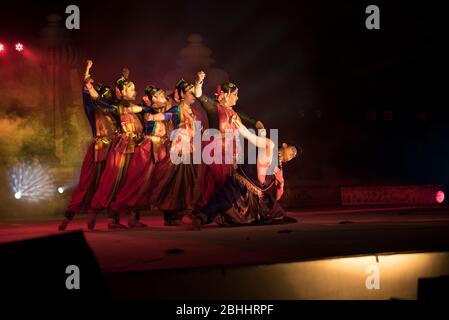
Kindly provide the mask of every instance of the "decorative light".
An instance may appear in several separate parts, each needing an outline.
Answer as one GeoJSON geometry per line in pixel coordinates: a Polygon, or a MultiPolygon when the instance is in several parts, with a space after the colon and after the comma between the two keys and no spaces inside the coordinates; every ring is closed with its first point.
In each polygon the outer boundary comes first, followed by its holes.
{"type": "Polygon", "coordinates": [[[22,43],[17,43],[15,46],[15,51],[16,49],[19,53],[20,52],[24,50],[24,47],[22,43]]]}
{"type": "Polygon", "coordinates": [[[31,202],[36,202],[50,199],[54,194],[55,186],[54,186],[52,177],[48,174],[48,169],[40,164],[38,160],[31,162],[22,162],[16,165],[9,170],[10,185],[15,198],[31,202]]]}
{"type": "Polygon", "coordinates": [[[445,197],[445,196],[444,192],[440,190],[440,191],[437,192],[435,198],[436,202],[440,204],[444,201],[445,197]]]}

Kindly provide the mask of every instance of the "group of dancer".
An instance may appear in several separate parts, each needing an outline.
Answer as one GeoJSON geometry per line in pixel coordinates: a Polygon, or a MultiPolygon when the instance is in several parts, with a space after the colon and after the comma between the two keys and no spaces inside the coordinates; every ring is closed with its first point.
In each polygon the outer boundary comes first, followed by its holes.
{"type": "Polygon", "coordinates": [[[263,124],[234,109],[238,99],[238,87],[229,81],[217,87],[216,97],[212,99],[201,93],[206,74],[200,71],[194,84],[181,79],[176,85],[173,94],[169,95],[163,90],[153,85],[148,85],[140,102],[136,104],[136,87],[129,79],[129,70],[125,68],[113,87],[95,83],[91,75],[92,61],[88,60],[84,76],[83,93],[84,109],[92,130],[93,137],[82,164],[79,180],[58,230],[65,230],[78,212],[88,212],[88,228],[93,231],[99,212],[106,211],[109,218],[108,229],[143,228],[147,227],[140,219],[142,210],[154,207],[163,212],[165,226],[185,226],[187,220],[193,229],[200,229],[205,224],[214,222],[222,226],[233,226],[255,224],[269,224],[295,222],[296,220],[288,216],[278,202],[284,192],[284,181],[282,164],[297,156],[297,149],[284,143],[280,149],[275,151],[275,143],[267,136],[263,124]],[[174,161],[172,155],[192,159],[198,146],[194,141],[195,136],[205,130],[192,106],[197,99],[207,115],[209,127],[217,133],[210,141],[201,143],[198,148],[207,148],[210,143],[220,141],[224,152],[214,154],[218,149],[211,148],[211,157],[220,160],[209,163],[190,161],[174,161]],[[248,153],[240,149],[235,141],[227,139],[227,132],[234,132],[258,149],[255,162],[247,161],[248,153]],[[121,223],[121,217],[128,217],[127,226],[121,223]],[[268,169],[275,161],[277,164],[273,172],[268,169]],[[258,129],[265,134],[256,135],[252,129],[258,129]],[[227,159],[230,140],[231,160],[227,159]],[[238,157],[243,157],[243,161],[238,161],[238,157]]]}

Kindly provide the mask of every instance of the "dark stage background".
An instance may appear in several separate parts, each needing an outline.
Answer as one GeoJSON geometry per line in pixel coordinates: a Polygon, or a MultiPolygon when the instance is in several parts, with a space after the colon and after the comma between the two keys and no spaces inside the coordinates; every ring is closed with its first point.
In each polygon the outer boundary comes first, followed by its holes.
{"type": "MultiPolygon", "coordinates": [[[[152,82],[168,89],[170,80],[183,76],[189,78],[196,69],[185,61],[182,50],[196,41],[213,52],[208,57],[202,56],[208,75],[208,93],[212,95],[214,71],[218,77],[225,74],[240,87],[238,108],[263,121],[267,127],[280,129],[280,140],[301,146],[304,152],[300,159],[289,164],[286,173],[290,181],[312,181],[323,184],[334,182],[344,185],[409,184],[445,183],[449,178],[448,112],[446,99],[448,46],[447,14],[440,2],[424,2],[419,5],[408,2],[278,1],[267,2],[255,1],[130,1],[126,2],[86,1],[66,1],[26,4],[17,1],[3,3],[0,15],[0,42],[12,43],[18,39],[29,46],[38,48],[42,40],[42,30],[46,24],[46,16],[54,12],[65,18],[65,7],[70,4],[78,4],[81,12],[81,30],[65,31],[64,41],[81,50],[76,64],[81,73],[84,58],[89,57],[95,61],[93,72],[97,81],[112,84],[123,66],[129,67],[140,96],[145,85],[152,82]],[[365,7],[374,3],[380,7],[380,30],[367,30],[365,26],[365,7]],[[201,38],[188,38],[192,34],[200,34],[201,38]]],[[[9,90],[20,90],[27,95],[28,86],[10,88],[0,82],[3,116],[25,116],[32,108],[19,99],[7,103],[9,90]]],[[[5,70],[18,61],[11,55],[0,60],[0,67],[5,70]]],[[[37,150],[29,147],[26,154],[42,156],[37,150]]],[[[0,76],[7,80],[12,74],[5,71],[0,76]]],[[[73,165],[79,165],[81,158],[79,154],[73,165]]],[[[57,159],[47,157],[51,163],[58,163],[57,159]]],[[[55,151],[50,145],[47,154],[55,151]]]]}

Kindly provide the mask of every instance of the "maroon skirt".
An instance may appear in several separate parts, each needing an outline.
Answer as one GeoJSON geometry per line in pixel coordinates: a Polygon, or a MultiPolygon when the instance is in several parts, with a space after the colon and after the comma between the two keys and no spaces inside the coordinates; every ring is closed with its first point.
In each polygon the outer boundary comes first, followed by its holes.
{"type": "Polygon", "coordinates": [[[156,164],[158,162],[166,156],[166,144],[152,141],[150,137],[146,136],[143,141],[136,147],[128,165],[127,174],[123,184],[120,188],[112,205],[112,210],[116,212],[129,210],[138,206],[144,206],[148,204],[142,201],[143,195],[148,192],[156,164]]]}
{"type": "Polygon", "coordinates": [[[163,160],[158,163],[155,169],[147,196],[151,204],[163,211],[183,211],[190,212],[194,209],[195,205],[199,198],[201,190],[200,186],[201,178],[201,165],[195,164],[174,164],[171,160],[168,154],[163,160]]]}
{"type": "Polygon", "coordinates": [[[81,168],[79,181],[72,194],[71,200],[66,210],[76,213],[77,212],[87,211],[90,205],[93,196],[97,188],[103,171],[105,166],[105,161],[101,159],[95,159],[95,151],[96,141],[93,141],[89,146],[83,161],[81,168]]]}
{"type": "Polygon", "coordinates": [[[114,201],[116,196],[126,177],[129,164],[134,148],[133,141],[125,137],[121,136],[115,138],[111,146],[111,149],[106,160],[106,164],[97,189],[92,199],[90,209],[95,210],[110,209],[111,205],[114,201]]]}
{"type": "Polygon", "coordinates": [[[195,211],[199,212],[203,211],[211,197],[223,187],[225,183],[227,178],[232,175],[234,166],[231,164],[217,164],[213,163],[209,165],[203,164],[202,173],[203,171],[200,184],[201,194],[197,203],[196,202],[195,211]]]}

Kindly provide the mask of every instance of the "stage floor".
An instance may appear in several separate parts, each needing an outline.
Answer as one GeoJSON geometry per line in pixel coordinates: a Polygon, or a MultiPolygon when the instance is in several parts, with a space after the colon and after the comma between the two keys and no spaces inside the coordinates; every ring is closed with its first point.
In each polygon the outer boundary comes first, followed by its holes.
{"type": "MultiPolygon", "coordinates": [[[[201,267],[254,265],[313,260],[335,257],[389,253],[412,252],[449,251],[449,208],[439,207],[350,208],[316,209],[290,211],[290,215],[298,219],[298,223],[272,226],[258,226],[231,228],[220,228],[214,225],[207,226],[201,231],[188,230],[181,227],[165,227],[161,216],[144,216],[142,221],[150,225],[148,229],[107,231],[107,220],[101,217],[97,224],[97,230],[90,232],[86,230],[86,217],[82,216],[74,220],[66,232],[83,229],[85,237],[97,258],[101,271],[106,273],[143,271],[201,267]]],[[[58,219],[53,221],[0,222],[0,243],[9,242],[57,234],[58,219]]]]}

